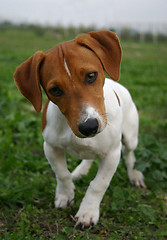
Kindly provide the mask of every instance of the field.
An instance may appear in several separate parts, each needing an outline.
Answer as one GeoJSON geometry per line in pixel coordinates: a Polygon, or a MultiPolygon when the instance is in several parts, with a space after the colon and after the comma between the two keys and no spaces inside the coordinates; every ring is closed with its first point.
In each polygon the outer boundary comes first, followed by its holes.
{"type": "MultiPolygon", "coordinates": [[[[140,119],[140,128],[139,145],[135,152],[137,158],[136,167],[144,172],[147,189],[139,189],[134,187],[129,183],[123,159],[122,159],[101,204],[100,219],[98,225],[85,230],[75,229],[73,219],[90,181],[95,176],[98,165],[98,159],[96,159],[88,175],[79,180],[75,181],[76,190],[75,195],[75,205],[65,210],[54,210],[54,200],[56,181],[54,174],[44,156],[42,146],[43,142],[40,123],[41,114],[37,114],[26,99],[24,99],[15,86],[13,79],[13,74],[17,66],[38,50],[46,50],[65,39],[56,39],[54,35],[46,32],[44,35],[40,36],[31,31],[9,30],[0,32],[0,239],[11,240],[79,239],[100,239],[127,240],[134,239],[162,240],[167,238],[167,121],[167,43],[142,43],[121,41],[123,52],[120,83],[129,89],[139,111],[140,119]]],[[[72,170],[80,161],[67,156],[69,169],[72,170]]]]}

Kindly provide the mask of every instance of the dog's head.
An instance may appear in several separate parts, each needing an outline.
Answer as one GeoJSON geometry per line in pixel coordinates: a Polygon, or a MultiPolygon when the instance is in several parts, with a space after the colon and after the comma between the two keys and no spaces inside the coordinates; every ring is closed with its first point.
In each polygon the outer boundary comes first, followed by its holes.
{"type": "Polygon", "coordinates": [[[88,137],[93,136],[103,130],[107,123],[107,119],[105,111],[103,92],[103,87],[105,78],[104,69],[112,79],[116,81],[119,79],[121,58],[121,49],[119,41],[115,33],[106,30],[102,31],[91,32],[87,34],[81,34],[77,36],[75,40],[65,42],[56,46],[45,53],[41,51],[37,52],[17,68],[14,77],[15,81],[18,88],[21,92],[33,105],[36,111],[40,113],[42,106],[42,101],[41,84],[50,101],[57,105],[66,118],[69,125],[76,136],[81,137],[88,137]]]}

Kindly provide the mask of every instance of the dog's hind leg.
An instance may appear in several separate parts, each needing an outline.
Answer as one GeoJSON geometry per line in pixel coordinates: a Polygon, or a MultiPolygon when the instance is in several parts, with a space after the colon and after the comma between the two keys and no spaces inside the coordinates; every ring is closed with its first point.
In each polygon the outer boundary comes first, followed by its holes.
{"type": "Polygon", "coordinates": [[[82,162],[76,167],[72,173],[72,179],[76,179],[82,177],[82,176],[87,174],[93,162],[93,160],[82,160],[82,162]]]}
{"type": "Polygon", "coordinates": [[[124,154],[125,161],[127,168],[129,179],[131,183],[139,187],[146,188],[146,186],[144,182],[144,177],[142,173],[143,172],[137,171],[139,170],[134,169],[134,164],[136,160],[133,150],[130,150],[125,147],[123,154],[124,154]]]}
{"type": "Polygon", "coordinates": [[[123,126],[123,140],[122,140],[124,145],[123,152],[124,157],[127,168],[129,179],[131,183],[139,187],[146,188],[146,186],[144,182],[144,178],[143,174],[139,171],[133,168],[136,160],[134,152],[135,148],[136,149],[138,142],[138,114],[135,106],[132,101],[132,103],[130,107],[129,105],[129,109],[126,115],[125,116],[125,120],[123,126]]]}

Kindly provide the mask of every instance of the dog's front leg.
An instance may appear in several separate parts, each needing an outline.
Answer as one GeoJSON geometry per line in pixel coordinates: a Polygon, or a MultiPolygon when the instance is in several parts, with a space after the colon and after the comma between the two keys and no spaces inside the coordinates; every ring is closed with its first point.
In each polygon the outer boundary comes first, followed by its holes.
{"type": "Polygon", "coordinates": [[[117,168],[120,159],[121,149],[121,142],[117,147],[111,150],[108,155],[101,159],[100,165],[96,176],[94,180],[91,182],[84,198],[83,199],[78,212],[77,211],[76,217],[77,221],[76,226],[80,226],[80,224],[82,228],[97,224],[99,217],[99,210],[101,201],[105,193],[114,174],[117,168]]]}
{"type": "Polygon", "coordinates": [[[68,171],[64,151],[58,148],[54,148],[48,144],[49,143],[44,142],[44,150],[46,157],[48,160],[52,168],[56,175],[57,181],[56,195],[55,202],[55,207],[58,208],[65,208],[69,205],[72,205],[74,201],[74,185],[72,181],[72,177],[70,172],[68,171]]]}

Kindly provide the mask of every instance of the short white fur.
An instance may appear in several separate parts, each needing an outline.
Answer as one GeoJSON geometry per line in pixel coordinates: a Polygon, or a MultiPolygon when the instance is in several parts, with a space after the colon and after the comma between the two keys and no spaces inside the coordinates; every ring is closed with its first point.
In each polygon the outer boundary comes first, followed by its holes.
{"type": "Polygon", "coordinates": [[[66,59],[64,57],[64,66],[66,70],[66,71],[68,74],[71,79],[71,74],[67,65],[66,59]]]}

